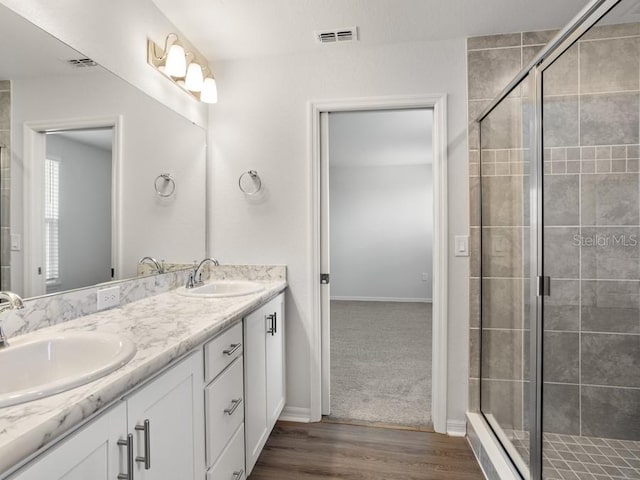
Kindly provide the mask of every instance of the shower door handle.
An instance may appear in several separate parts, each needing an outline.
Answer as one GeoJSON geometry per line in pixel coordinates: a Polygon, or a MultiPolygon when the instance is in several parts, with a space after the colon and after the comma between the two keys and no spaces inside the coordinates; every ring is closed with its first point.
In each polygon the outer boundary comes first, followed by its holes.
{"type": "Polygon", "coordinates": [[[537,296],[550,296],[550,276],[537,276],[537,296]]]}

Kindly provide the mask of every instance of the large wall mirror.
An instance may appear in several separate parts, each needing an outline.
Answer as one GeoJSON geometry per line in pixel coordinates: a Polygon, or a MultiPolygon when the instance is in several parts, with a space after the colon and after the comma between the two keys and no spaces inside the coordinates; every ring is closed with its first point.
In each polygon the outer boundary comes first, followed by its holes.
{"type": "Polygon", "coordinates": [[[0,4],[0,30],[7,41],[0,43],[0,290],[10,290],[26,297],[38,296],[136,276],[140,272],[139,259],[150,256],[170,264],[187,264],[205,256],[206,161],[206,132],[202,129],[0,4]]]}

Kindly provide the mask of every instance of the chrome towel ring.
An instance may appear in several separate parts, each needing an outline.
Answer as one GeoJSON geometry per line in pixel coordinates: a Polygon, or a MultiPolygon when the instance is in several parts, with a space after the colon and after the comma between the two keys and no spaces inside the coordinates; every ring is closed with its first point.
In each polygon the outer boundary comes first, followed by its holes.
{"type": "Polygon", "coordinates": [[[176,186],[175,180],[172,178],[171,174],[164,173],[157,176],[154,183],[154,186],[156,194],[161,197],[168,197],[172,196],[175,192],[176,186]],[[163,182],[159,186],[159,181],[163,182]]]}
{"type": "Polygon", "coordinates": [[[256,171],[252,170],[243,173],[239,178],[238,183],[240,190],[244,193],[248,195],[254,195],[258,193],[261,189],[261,180],[256,171]]]}

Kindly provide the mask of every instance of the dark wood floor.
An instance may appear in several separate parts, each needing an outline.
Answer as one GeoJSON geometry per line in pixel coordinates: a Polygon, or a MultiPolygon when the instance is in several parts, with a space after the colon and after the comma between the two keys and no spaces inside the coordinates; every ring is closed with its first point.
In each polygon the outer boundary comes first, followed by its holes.
{"type": "Polygon", "coordinates": [[[328,423],[307,424],[278,422],[248,480],[313,480],[317,479],[382,480],[480,480],[484,478],[466,439],[449,437],[433,433],[328,423]]]}

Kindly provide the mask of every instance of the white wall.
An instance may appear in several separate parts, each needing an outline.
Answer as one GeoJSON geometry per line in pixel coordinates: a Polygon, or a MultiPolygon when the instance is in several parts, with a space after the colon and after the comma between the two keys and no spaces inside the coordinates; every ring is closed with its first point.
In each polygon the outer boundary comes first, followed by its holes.
{"type": "MultiPolygon", "coordinates": [[[[116,273],[117,278],[136,276],[138,259],[146,255],[178,263],[190,263],[205,256],[206,132],[186,119],[120,79],[108,73],[90,73],[86,74],[42,79],[14,79],[13,84],[13,137],[11,209],[12,233],[24,232],[22,187],[24,166],[22,126],[24,122],[64,120],[110,115],[121,115],[123,119],[123,134],[121,180],[122,227],[121,240],[124,270],[116,273]],[[177,185],[175,197],[163,200],[155,194],[154,180],[161,173],[172,173],[177,185]]],[[[22,285],[23,252],[12,252],[12,286],[22,285]]]]}
{"type": "Polygon", "coordinates": [[[207,110],[205,105],[195,100],[152,68],[147,65],[147,36],[162,45],[167,34],[173,32],[180,33],[151,0],[67,0],[63,2],[43,0],[0,0],[0,2],[77,50],[86,55],[148,94],[201,126],[206,126],[207,118],[207,110]]]}
{"type": "MultiPolygon", "coordinates": [[[[311,182],[309,101],[375,96],[448,93],[449,237],[452,246],[454,235],[468,233],[468,190],[466,152],[466,63],[465,40],[461,38],[442,42],[396,44],[374,48],[358,48],[357,44],[327,45],[323,52],[313,55],[293,55],[223,62],[217,64],[216,72],[221,96],[218,104],[210,108],[210,152],[213,162],[210,221],[211,252],[225,263],[287,263],[290,286],[287,296],[287,391],[289,407],[309,408],[310,341],[313,329],[311,314],[312,288],[319,282],[311,276],[311,182]],[[263,180],[265,195],[261,202],[248,201],[237,188],[239,174],[250,169],[256,169],[263,180]]],[[[449,352],[448,419],[463,421],[467,403],[468,341],[468,258],[449,257],[449,352]]]]}
{"type": "Polygon", "coordinates": [[[414,301],[433,299],[431,286],[433,217],[432,213],[433,177],[431,165],[359,166],[336,166],[330,165],[330,247],[331,299],[388,299],[414,301]],[[428,273],[428,280],[423,282],[422,273],[428,273]]]}
{"type": "Polygon", "coordinates": [[[47,293],[78,288],[111,280],[111,187],[112,153],[108,151],[71,140],[55,134],[46,136],[46,146],[47,158],[60,161],[59,180],[59,241],[60,281],[51,288],[47,287],[47,293]]]}

